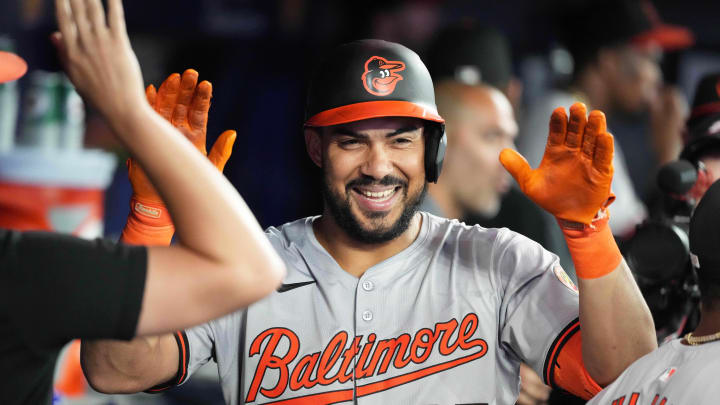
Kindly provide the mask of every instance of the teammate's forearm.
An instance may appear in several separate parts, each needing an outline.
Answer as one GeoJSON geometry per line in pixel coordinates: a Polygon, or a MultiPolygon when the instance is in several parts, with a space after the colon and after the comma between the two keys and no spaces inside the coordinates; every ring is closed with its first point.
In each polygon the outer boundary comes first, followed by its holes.
{"type": "Polygon", "coordinates": [[[271,275],[271,281],[278,280],[285,267],[276,255],[251,212],[233,187],[204,156],[170,124],[152,110],[148,104],[141,104],[125,117],[111,121],[111,126],[121,139],[128,140],[127,145],[133,155],[141,164],[157,189],[172,215],[179,243],[218,263],[236,265],[240,264],[248,271],[261,272],[266,275],[271,275]]]}
{"type": "Polygon", "coordinates": [[[657,347],[653,320],[650,312],[639,290],[627,265],[623,259],[616,269],[602,277],[590,279],[577,278],[580,292],[580,322],[582,330],[583,360],[587,371],[596,382],[602,386],[609,384],[621,374],[624,369],[637,359],[653,350],[657,347]]]}
{"type": "Polygon", "coordinates": [[[617,246],[608,224],[608,214],[603,209],[590,226],[559,220],[575,266],[580,292],[580,322],[582,330],[583,359],[588,372],[599,385],[609,384],[632,362],[655,348],[656,344],[653,321],[648,308],[617,246]]]}
{"type": "Polygon", "coordinates": [[[143,391],[170,380],[174,375],[172,370],[176,369],[177,359],[177,350],[173,348],[174,344],[172,335],[156,337],[140,337],[128,342],[109,340],[83,340],[81,347],[81,360],[84,373],[90,385],[97,391],[105,393],[131,393],[143,391]],[[162,343],[169,345],[171,350],[162,353],[162,343]],[[162,363],[168,363],[167,367],[162,367],[162,363]]]}

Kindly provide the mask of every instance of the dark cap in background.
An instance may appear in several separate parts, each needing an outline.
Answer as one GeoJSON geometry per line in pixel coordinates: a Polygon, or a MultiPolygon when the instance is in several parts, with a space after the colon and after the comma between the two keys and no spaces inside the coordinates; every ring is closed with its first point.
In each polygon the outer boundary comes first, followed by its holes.
{"type": "Polygon", "coordinates": [[[635,44],[641,46],[653,43],[666,51],[671,51],[685,48],[693,44],[694,40],[692,33],[687,28],[667,24],[662,21],[657,11],[649,0],[560,0],[555,9],[560,11],[552,16],[558,39],[576,59],[576,63],[586,61],[602,48],[626,44],[635,44]]]}
{"type": "Polygon", "coordinates": [[[704,75],[700,81],[696,89],[688,122],[688,127],[691,127],[699,123],[709,116],[720,113],[720,72],[704,75]]]}
{"type": "Polygon", "coordinates": [[[697,86],[689,118],[686,124],[685,145],[681,154],[681,158],[695,163],[702,155],[711,151],[720,150],[720,73],[712,73],[703,77],[697,86]]]}
{"type": "Polygon", "coordinates": [[[430,73],[436,83],[445,79],[451,79],[465,84],[472,85],[483,83],[502,89],[506,87],[512,76],[512,61],[509,41],[505,36],[495,29],[488,27],[478,26],[473,23],[467,23],[447,28],[440,32],[433,43],[429,47],[426,60],[430,73]]]}

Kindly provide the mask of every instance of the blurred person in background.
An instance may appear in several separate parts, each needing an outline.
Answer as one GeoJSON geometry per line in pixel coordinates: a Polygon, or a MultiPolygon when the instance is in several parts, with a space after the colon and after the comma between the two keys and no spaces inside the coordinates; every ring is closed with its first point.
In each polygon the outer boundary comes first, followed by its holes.
{"type": "MultiPolygon", "coordinates": [[[[592,108],[608,111],[608,120],[612,126],[614,114],[650,111],[652,126],[652,143],[657,162],[661,164],[673,160],[682,145],[678,133],[683,127],[686,112],[685,101],[675,88],[663,86],[659,62],[662,52],[684,48],[692,44],[692,35],[686,29],[662,23],[651,3],[643,0],[583,0],[570,2],[560,2],[561,6],[552,10],[562,10],[553,16],[560,42],[568,49],[573,61],[573,77],[567,90],[555,90],[530,107],[521,128],[518,147],[533,167],[539,164],[544,148],[544,137],[538,125],[556,105],[568,106],[576,101],[582,101],[592,108]]],[[[630,177],[628,165],[621,147],[623,141],[617,141],[615,151],[613,189],[618,196],[610,223],[614,234],[618,236],[628,235],[648,214],[630,177]]],[[[638,136],[611,128],[618,138],[638,136]]]]}
{"type": "MultiPolygon", "coordinates": [[[[140,70],[126,34],[121,0],[110,0],[107,21],[100,0],[74,1],[56,0],[59,31],[53,38],[71,80],[86,101],[99,110],[122,142],[143,165],[170,207],[178,230],[178,244],[172,247],[131,247],[100,240],[88,241],[52,233],[0,230],[0,327],[3,333],[0,342],[0,401],[4,404],[48,404],[52,402],[51,382],[58,351],[70,340],[77,337],[128,339],[135,337],[163,333],[207,321],[247,305],[273,291],[284,274],[284,265],[270,245],[252,214],[234,189],[181,134],[151,109],[143,94],[140,70]],[[243,240],[241,249],[234,244],[243,240]],[[207,213],[200,218],[198,211],[207,213]]],[[[0,52],[0,81],[15,80],[25,72],[24,62],[15,56],[0,52]]],[[[161,220],[150,205],[135,205],[134,209],[151,214],[146,221],[161,220]]]]}
{"type": "Polygon", "coordinates": [[[562,265],[574,278],[574,267],[561,232],[557,227],[554,218],[542,210],[515,187],[510,186],[513,182],[498,160],[499,153],[504,147],[515,148],[514,141],[518,132],[516,119],[517,109],[522,97],[522,83],[513,75],[510,42],[496,29],[466,22],[441,31],[429,47],[427,58],[431,74],[436,84],[436,100],[440,113],[447,117],[448,148],[444,171],[437,184],[430,184],[422,209],[431,213],[491,228],[507,227],[532,239],[559,256],[562,265]],[[468,177],[467,173],[483,173],[468,177]]]}

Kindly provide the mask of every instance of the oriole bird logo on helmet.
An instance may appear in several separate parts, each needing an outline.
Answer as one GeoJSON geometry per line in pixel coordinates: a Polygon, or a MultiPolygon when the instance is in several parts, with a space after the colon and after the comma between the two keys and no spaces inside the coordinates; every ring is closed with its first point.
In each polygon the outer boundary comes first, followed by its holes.
{"type": "Polygon", "coordinates": [[[375,56],[371,56],[365,63],[365,70],[362,76],[363,85],[368,92],[377,96],[385,96],[390,94],[394,91],[397,83],[404,78],[397,73],[405,69],[405,64],[401,61],[389,61],[383,57],[375,56]]]}

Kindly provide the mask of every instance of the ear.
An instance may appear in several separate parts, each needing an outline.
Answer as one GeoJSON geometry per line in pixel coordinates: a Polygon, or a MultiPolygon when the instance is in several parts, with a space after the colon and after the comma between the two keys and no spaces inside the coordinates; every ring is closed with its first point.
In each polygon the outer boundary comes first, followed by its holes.
{"type": "Polygon", "coordinates": [[[304,129],[304,135],[305,139],[306,149],[310,158],[316,166],[322,168],[322,136],[318,128],[308,127],[304,129]]]}
{"type": "Polygon", "coordinates": [[[521,107],[522,103],[523,87],[523,83],[515,77],[511,77],[506,86],[503,92],[506,96],[510,102],[516,114],[521,107]]]}

